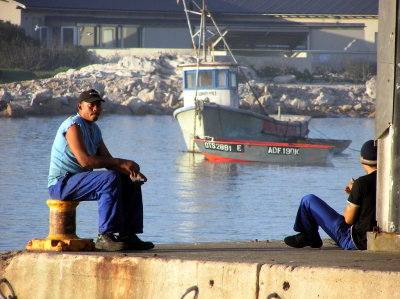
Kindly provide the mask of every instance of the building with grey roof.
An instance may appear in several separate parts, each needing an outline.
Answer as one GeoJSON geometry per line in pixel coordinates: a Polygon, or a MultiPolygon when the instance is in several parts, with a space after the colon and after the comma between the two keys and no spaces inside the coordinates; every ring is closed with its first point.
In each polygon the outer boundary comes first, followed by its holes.
{"type": "MultiPolygon", "coordinates": [[[[379,0],[213,0],[207,2],[208,9],[213,15],[221,29],[227,31],[226,40],[235,53],[257,57],[270,57],[275,65],[289,62],[297,67],[313,69],[317,65],[328,63],[332,65],[348,60],[376,61],[376,50],[378,26],[378,8],[379,0]]],[[[28,34],[37,38],[47,47],[65,47],[76,45],[91,49],[160,48],[187,49],[193,47],[182,5],[175,0],[150,0],[142,1],[120,0],[113,1],[105,0],[0,0],[0,19],[20,25],[28,34]]],[[[216,49],[224,50],[223,44],[219,44],[216,49]]]]}

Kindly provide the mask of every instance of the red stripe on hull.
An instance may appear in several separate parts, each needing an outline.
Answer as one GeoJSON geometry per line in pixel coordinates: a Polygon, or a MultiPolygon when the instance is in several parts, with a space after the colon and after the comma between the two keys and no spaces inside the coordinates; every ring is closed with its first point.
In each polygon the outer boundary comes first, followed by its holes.
{"type": "Polygon", "coordinates": [[[235,159],[229,158],[213,155],[207,153],[203,153],[203,154],[207,159],[208,160],[212,162],[246,162],[255,162],[253,161],[239,159],[235,159]]]}
{"type": "Polygon", "coordinates": [[[307,148],[319,148],[323,149],[332,148],[335,146],[331,145],[312,144],[304,143],[293,143],[271,142],[260,141],[244,140],[227,140],[223,139],[211,140],[198,139],[194,139],[195,141],[204,142],[216,143],[231,144],[253,145],[258,146],[277,146],[286,147],[307,148]]]}

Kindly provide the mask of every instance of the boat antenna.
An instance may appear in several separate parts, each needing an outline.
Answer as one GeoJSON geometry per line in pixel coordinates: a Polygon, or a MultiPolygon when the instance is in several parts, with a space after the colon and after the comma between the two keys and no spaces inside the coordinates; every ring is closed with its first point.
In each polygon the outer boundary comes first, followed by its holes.
{"type": "MultiPolygon", "coordinates": [[[[192,42],[193,49],[195,50],[197,59],[200,59],[200,55],[202,51],[203,60],[207,62],[207,57],[206,36],[207,32],[212,33],[212,32],[207,30],[207,17],[209,17],[209,13],[206,5],[204,0],[202,0],[202,4],[201,6],[194,0],[182,0],[183,5],[190,34],[192,42]],[[192,26],[191,15],[200,16],[200,25],[197,31],[193,30],[194,26],[192,26]],[[196,39],[198,40],[196,45],[196,39]]],[[[176,1],[179,3],[180,0],[176,1]]]]}
{"type": "MultiPolygon", "coordinates": [[[[215,36],[215,33],[207,29],[207,18],[209,18],[219,37],[218,37],[214,43],[210,43],[210,52],[213,53],[216,45],[221,41],[222,41],[231,58],[239,67],[240,74],[241,74],[258,104],[260,108],[264,113],[265,115],[269,115],[265,108],[261,103],[259,99],[259,96],[251,85],[247,76],[239,64],[226,40],[225,36],[228,32],[226,29],[223,33],[220,29],[211,13],[208,9],[205,3],[205,0],[202,0],[202,4],[201,6],[194,0],[182,0],[187,21],[192,41],[193,48],[196,52],[197,61],[199,66],[200,60],[200,49],[202,49],[203,59],[205,61],[207,61],[206,40],[206,33],[208,32],[215,36]],[[190,14],[200,16],[200,25],[198,31],[193,32],[190,16],[190,14]],[[196,44],[196,36],[198,39],[198,47],[196,44]]],[[[211,54],[211,59],[214,60],[214,56],[211,54]]],[[[196,83],[197,82],[198,78],[196,78],[196,83]]],[[[180,0],[177,0],[178,4],[180,0]]]]}

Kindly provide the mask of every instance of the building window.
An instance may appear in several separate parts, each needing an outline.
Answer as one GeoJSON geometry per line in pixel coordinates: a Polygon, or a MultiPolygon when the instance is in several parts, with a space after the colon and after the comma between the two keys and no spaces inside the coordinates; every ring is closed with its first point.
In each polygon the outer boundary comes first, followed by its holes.
{"type": "Polygon", "coordinates": [[[114,48],[117,46],[117,42],[116,27],[102,27],[101,30],[101,47],[104,48],[114,48]]]}
{"type": "Polygon", "coordinates": [[[61,47],[64,48],[72,47],[73,46],[78,45],[77,30],[77,28],[75,27],[61,27],[61,47]]]}
{"type": "Polygon", "coordinates": [[[48,28],[44,26],[40,26],[36,28],[35,27],[35,31],[37,31],[39,42],[40,40],[40,45],[43,47],[48,47],[48,28]]]}
{"type": "Polygon", "coordinates": [[[97,37],[96,31],[96,27],[93,25],[80,25],[79,28],[79,45],[83,47],[91,48],[96,47],[96,35],[97,37]]]}
{"type": "Polygon", "coordinates": [[[139,38],[139,29],[136,27],[125,27],[125,26],[121,28],[122,37],[121,35],[121,47],[126,48],[136,48],[140,47],[139,38]]]}

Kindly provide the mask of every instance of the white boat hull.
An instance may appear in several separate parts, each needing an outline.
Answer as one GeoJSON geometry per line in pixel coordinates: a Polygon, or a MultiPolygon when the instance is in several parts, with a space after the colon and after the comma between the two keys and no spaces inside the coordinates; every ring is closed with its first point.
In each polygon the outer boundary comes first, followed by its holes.
{"type": "MultiPolygon", "coordinates": [[[[178,121],[181,128],[185,143],[189,151],[201,152],[194,142],[194,137],[203,137],[207,136],[219,139],[254,140],[276,142],[288,141],[294,138],[305,138],[308,132],[308,122],[310,117],[304,116],[302,121],[295,121],[291,122],[285,121],[280,121],[268,116],[245,110],[231,107],[213,104],[204,104],[201,108],[196,111],[194,106],[180,108],[174,111],[174,116],[178,121]]],[[[298,120],[300,116],[295,116],[298,120]]]]}

